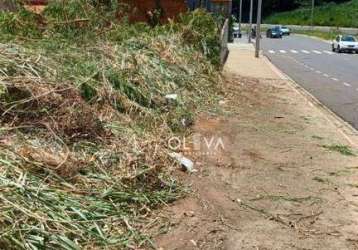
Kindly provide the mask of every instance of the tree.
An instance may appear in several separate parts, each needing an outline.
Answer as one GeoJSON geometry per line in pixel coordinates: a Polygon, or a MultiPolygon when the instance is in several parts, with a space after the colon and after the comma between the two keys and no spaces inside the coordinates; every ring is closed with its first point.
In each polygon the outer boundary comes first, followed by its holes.
{"type": "MultiPolygon", "coordinates": [[[[311,4],[312,0],[266,0],[264,1],[263,2],[263,15],[266,16],[270,15],[276,12],[289,11],[298,8],[303,7],[307,7],[311,6],[311,4]]],[[[248,14],[250,6],[250,1],[248,0],[242,0],[243,2],[243,20],[246,21],[248,20],[248,14]]],[[[341,3],[349,1],[350,0],[315,0],[315,4],[318,5],[322,5],[330,2],[341,3]]],[[[237,16],[238,10],[238,8],[240,0],[233,0],[233,14],[237,16]]],[[[256,0],[254,0],[255,6],[255,10],[256,8],[256,0]]],[[[253,12],[256,13],[256,10],[253,12]]]]}

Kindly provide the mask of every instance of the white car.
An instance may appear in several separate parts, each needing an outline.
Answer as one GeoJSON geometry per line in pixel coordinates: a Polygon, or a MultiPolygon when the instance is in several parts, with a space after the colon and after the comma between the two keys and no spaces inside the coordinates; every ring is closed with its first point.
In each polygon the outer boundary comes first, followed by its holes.
{"type": "Polygon", "coordinates": [[[339,35],[333,40],[332,45],[332,51],[340,53],[343,52],[347,51],[348,52],[353,52],[358,53],[358,42],[356,38],[354,36],[350,35],[339,35]]]}
{"type": "Polygon", "coordinates": [[[285,26],[280,26],[280,28],[283,36],[284,35],[290,35],[291,32],[289,28],[285,26]]]}

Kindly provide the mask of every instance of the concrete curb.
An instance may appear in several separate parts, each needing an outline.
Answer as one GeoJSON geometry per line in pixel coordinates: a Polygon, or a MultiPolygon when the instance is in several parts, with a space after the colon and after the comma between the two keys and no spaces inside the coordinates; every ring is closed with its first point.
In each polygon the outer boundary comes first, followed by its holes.
{"type": "Polygon", "coordinates": [[[319,109],[322,113],[328,122],[329,122],[335,126],[340,134],[350,143],[352,147],[357,148],[358,146],[358,131],[348,123],[341,118],[337,115],[310,93],[302,87],[291,78],[279,69],[264,55],[264,59],[271,69],[283,80],[287,80],[291,88],[305,98],[309,104],[319,109]]]}

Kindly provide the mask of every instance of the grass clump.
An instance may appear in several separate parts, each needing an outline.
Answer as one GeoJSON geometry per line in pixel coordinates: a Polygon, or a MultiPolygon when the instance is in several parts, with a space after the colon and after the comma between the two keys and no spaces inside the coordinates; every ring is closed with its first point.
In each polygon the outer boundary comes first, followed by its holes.
{"type": "MultiPolygon", "coordinates": [[[[358,0],[353,0],[348,2],[339,4],[335,4],[334,2],[323,5],[315,8],[314,25],[321,26],[346,27],[358,27],[358,0]]],[[[270,16],[265,19],[265,23],[279,24],[294,25],[311,25],[311,8],[302,8],[297,10],[286,12],[277,13],[270,16]]]]}
{"type": "Polygon", "coordinates": [[[349,146],[345,145],[339,145],[333,144],[335,145],[323,145],[323,147],[331,151],[333,151],[341,153],[342,155],[351,156],[355,156],[355,154],[349,146]]]}
{"type": "Polygon", "coordinates": [[[220,81],[218,59],[218,25],[215,19],[207,13],[199,11],[182,16],[178,21],[152,28],[144,24],[130,24],[116,19],[116,13],[123,8],[113,2],[72,0],[68,1],[52,1],[42,15],[32,14],[21,8],[18,12],[10,13],[0,12],[0,193],[0,249],[78,249],[129,248],[148,247],[152,245],[146,225],[154,209],[182,197],[182,187],[169,175],[176,164],[168,155],[167,141],[175,132],[187,133],[188,128],[183,125],[182,120],[191,120],[196,112],[214,99],[220,81]],[[178,94],[175,104],[166,102],[165,95],[178,94]]]}

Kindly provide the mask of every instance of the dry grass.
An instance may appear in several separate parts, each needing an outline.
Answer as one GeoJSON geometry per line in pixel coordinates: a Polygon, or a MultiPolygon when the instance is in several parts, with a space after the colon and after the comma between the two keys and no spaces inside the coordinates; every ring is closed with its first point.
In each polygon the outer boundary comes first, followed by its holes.
{"type": "Polygon", "coordinates": [[[142,25],[135,26],[114,22],[99,33],[99,25],[107,24],[102,19],[97,23],[91,6],[81,1],[73,1],[64,9],[59,8],[61,1],[54,2],[40,19],[46,24],[39,30],[33,25],[31,16],[23,11],[19,14],[1,14],[0,24],[9,24],[0,37],[0,215],[0,248],[44,249],[117,248],[134,248],[152,245],[144,229],[154,209],[182,196],[182,188],[169,174],[178,165],[169,158],[166,142],[174,133],[188,133],[188,128],[180,124],[182,118],[191,118],[197,109],[214,100],[219,79],[218,66],[211,64],[211,49],[216,47],[193,24],[216,33],[216,25],[211,16],[200,12],[184,17],[182,21],[151,29],[142,25]],[[85,17],[90,20],[90,25],[66,27],[66,22],[85,17]],[[184,40],[190,27],[197,32],[190,37],[200,43],[189,44],[184,40]],[[176,93],[179,97],[176,103],[167,103],[164,95],[176,93]],[[83,7],[84,11],[73,12],[73,7],[83,7]],[[88,16],[70,16],[79,13],[88,16]],[[61,21],[62,14],[68,19],[61,21]],[[208,22],[204,26],[202,20],[208,22]]]}

